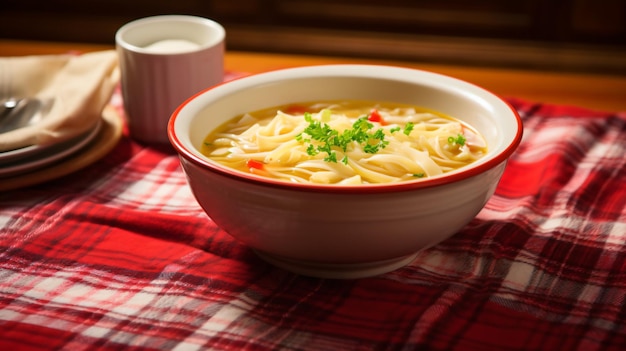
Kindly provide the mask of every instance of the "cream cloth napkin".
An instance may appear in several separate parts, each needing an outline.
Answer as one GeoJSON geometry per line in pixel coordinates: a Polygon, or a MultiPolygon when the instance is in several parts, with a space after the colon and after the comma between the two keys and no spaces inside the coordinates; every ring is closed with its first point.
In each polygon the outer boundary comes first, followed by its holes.
{"type": "Polygon", "coordinates": [[[0,133],[0,152],[32,145],[40,145],[58,142],[77,136],[95,126],[101,117],[102,111],[111,98],[113,91],[119,80],[119,72],[116,51],[107,50],[79,55],[46,55],[0,58],[0,97],[5,98],[13,97],[18,98],[36,97],[52,104],[48,112],[44,114],[39,122],[19,129],[0,133]]]}

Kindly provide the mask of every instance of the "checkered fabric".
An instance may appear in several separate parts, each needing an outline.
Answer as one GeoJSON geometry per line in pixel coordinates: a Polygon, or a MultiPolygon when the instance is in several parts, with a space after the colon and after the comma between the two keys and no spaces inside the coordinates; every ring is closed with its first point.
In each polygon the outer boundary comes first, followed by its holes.
{"type": "Polygon", "coordinates": [[[24,189],[0,193],[0,350],[529,350],[626,350],[626,115],[508,99],[524,119],[524,140],[509,162],[499,187],[482,212],[455,236],[419,254],[412,264],[385,275],[357,280],[328,280],[299,276],[271,266],[219,229],[203,212],[192,195],[172,149],[146,147],[125,136],[111,153],[95,164],[60,179],[24,189]]]}

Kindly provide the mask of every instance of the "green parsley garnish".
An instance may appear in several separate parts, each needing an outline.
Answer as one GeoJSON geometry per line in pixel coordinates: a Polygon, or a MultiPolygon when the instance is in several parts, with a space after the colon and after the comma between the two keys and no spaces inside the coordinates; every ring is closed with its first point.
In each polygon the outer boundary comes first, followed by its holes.
{"type": "Polygon", "coordinates": [[[403,133],[408,136],[414,128],[414,123],[408,121],[404,127],[403,133]]]}
{"type": "Polygon", "coordinates": [[[325,123],[329,122],[331,118],[332,112],[331,110],[327,109],[323,109],[321,112],[321,121],[325,123]]]}
{"type": "Polygon", "coordinates": [[[414,128],[414,123],[412,122],[407,122],[404,127],[404,128],[397,126],[390,129],[390,133],[394,133],[399,131],[402,130],[404,134],[408,136],[414,128]]]}
{"type": "Polygon", "coordinates": [[[416,173],[412,175],[417,178],[421,178],[425,177],[425,173],[416,173]]]}
{"type": "Polygon", "coordinates": [[[457,144],[462,146],[465,145],[466,139],[462,134],[458,134],[457,137],[453,137],[453,136],[448,137],[448,143],[451,144],[457,144]]]}
{"type": "MultiPolygon", "coordinates": [[[[349,144],[353,142],[363,146],[364,152],[373,154],[386,147],[389,142],[385,140],[385,135],[382,128],[372,132],[374,125],[368,121],[367,116],[363,116],[357,119],[353,124],[351,129],[347,129],[341,133],[328,125],[324,120],[329,120],[330,114],[329,110],[322,111],[322,121],[315,120],[310,112],[304,113],[304,118],[309,124],[304,131],[296,136],[296,140],[302,142],[309,143],[307,150],[307,155],[314,156],[320,153],[326,153],[324,161],[337,163],[336,149],[346,152],[349,144]]],[[[342,163],[347,164],[349,158],[343,157],[342,163]]]]}

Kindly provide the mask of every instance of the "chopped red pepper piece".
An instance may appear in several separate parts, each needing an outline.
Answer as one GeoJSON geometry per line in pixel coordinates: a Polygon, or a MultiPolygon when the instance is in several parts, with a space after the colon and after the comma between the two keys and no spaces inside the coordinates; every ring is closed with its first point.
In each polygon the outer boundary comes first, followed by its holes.
{"type": "Polygon", "coordinates": [[[288,114],[303,114],[306,112],[313,112],[308,106],[300,105],[291,105],[287,107],[284,112],[288,114]]]}
{"type": "Polygon", "coordinates": [[[251,169],[251,170],[255,169],[262,170],[264,167],[264,163],[252,159],[248,159],[246,163],[247,167],[251,169]]]}
{"type": "Polygon", "coordinates": [[[368,118],[368,121],[373,122],[377,122],[381,124],[382,125],[384,125],[384,121],[382,117],[377,110],[378,109],[372,109],[368,118]]]}

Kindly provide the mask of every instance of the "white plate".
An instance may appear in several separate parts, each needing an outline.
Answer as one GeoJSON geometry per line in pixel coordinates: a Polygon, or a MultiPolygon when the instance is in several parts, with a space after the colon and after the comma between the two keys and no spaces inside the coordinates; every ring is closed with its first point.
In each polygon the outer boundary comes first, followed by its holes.
{"type": "Polygon", "coordinates": [[[50,144],[46,145],[32,145],[21,148],[3,152],[0,152],[0,166],[5,164],[12,163],[21,159],[27,158],[37,154],[45,151],[56,146],[56,144],[50,144]]]}
{"type": "MultiPolygon", "coordinates": [[[[31,157],[36,154],[45,152],[47,150],[56,146],[56,144],[49,144],[45,145],[32,145],[12,150],[0,152],[0,166],[9,163],[13,163],[23,158],[31,157]]],[[[32,125],[40,121],[45,113],[47,113],[51,105],[51,101],[46,101],[34,100],[33,102],[37,101],[40,105],[36,109],[37,111],[30,116],[30,120],[27,126],[32,125]]],[[[0,132],[2,135],[5,131],[0,132]]]]}
{"type": "Polygon", "coordinates": [[[7,177],[0,177],[0,193],[7,190],[11,191],[17,189],[39,184],[65,176],[91,165],[107,155],[116,147],[123,135],[123,130],[125,122],[121,109],[111,105],[106,105],[101,116],[102,126],[96,136],[82,148],[76,152],[52,164],[42,168],[33,170],[26,173],[7,177]]]}
{"type": "Polygon", "coordinates": [[[102,126],[102,121],[98,121],[95,127],[89,131],[75,138],[59,143],[39,147],[35,145],[11,151],[7,153],[15,152],[12,156],[4,156],[6,152],[1,154],[6,158],[0,158],[0,178],[13,176],[42,168],[66,157],[78,151],[95,138],[102,126]],[[7,162],[11,160],[14,162],[7,162]]]}

